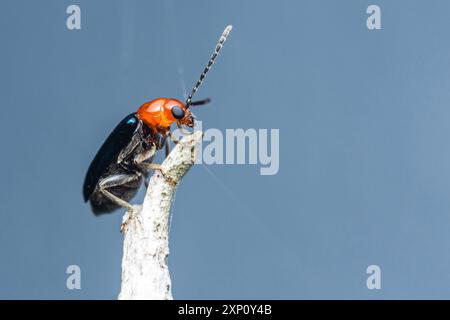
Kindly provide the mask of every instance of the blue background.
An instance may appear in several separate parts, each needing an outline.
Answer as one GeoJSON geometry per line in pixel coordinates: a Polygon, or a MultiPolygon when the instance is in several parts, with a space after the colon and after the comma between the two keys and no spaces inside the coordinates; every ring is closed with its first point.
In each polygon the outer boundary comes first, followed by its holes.
{"type": "MultiPolygon", "coordinates": [[[[109,132],[126,115],[136,110],[144,102],[160,96],[183,98],[183,81],[189,89],[198,77],[225,25],[233,24],[235,30],[197,97],[213,97],[213,104],[196,111],[205,128],[280,128],[280,172],[273,176],[261,176],[257,165],[234,165],[195,166],[184,179],[176,197],[170,240],[170,265],[175,299],[255,298],[284,299],[318,298],[367,299],[392,298],[450,298],[450,86],[449,1],[324,1],[130,1],[3,1],[0,8],[0,130],[2,179],[0,185],[0,298],[85,298],[116,299],[120,286],[122,236],[119,232],[122,212],[95,218],[81,197],[81,187],[88,164],[109,132]],[[70,31],[66,28],[66,7],[73,3],[81,6],[82,30],[70,31]],[[82,267],[81,290],[67,290],[65,268],[73,263],[82,267]],[[380,5],[382,13],[382,31],[369,31],[366,26],[368,4],[380,5]],[[382,269],[382,290],[368,290],[366,268],[373,263],[382,269]]],[[[143,191],[134,201],[142,201],[143,191]]]]}

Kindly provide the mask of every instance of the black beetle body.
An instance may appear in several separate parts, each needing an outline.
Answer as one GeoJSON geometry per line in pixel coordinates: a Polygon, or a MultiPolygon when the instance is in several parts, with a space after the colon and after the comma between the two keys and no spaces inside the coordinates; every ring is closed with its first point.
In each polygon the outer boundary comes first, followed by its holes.
{"type": "Polygon", "coordinates": [[[111,212],[121,207],[129,207],[128,201],[134,197],[145,179],[148,175],[148,167],[144,165],[151,163],[156,152],[164,146],[166,142],[165,136],[154,132],[133,113],[124,118],[107,138],[97,153],[94,159],[90,165],[86,175],[83,187],[83,194],[85,202],[89,201],[94,214],[98,215],[111,212]]]}

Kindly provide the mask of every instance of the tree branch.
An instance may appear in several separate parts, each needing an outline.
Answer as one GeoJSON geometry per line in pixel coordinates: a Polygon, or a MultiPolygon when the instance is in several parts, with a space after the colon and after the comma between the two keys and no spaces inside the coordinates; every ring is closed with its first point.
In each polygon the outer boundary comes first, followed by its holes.
{"type": "Polygon", "coordinates": [[[194,163],[198,148],[202,138],[202,133],[198,131],[191,135],[185,136],[176,146],[162,164],[163,170],[168,177],[164,177],[159,171],[155,172],[151,178],[144,201],[143,206],[134,206],[135,210],[131,215],[128,211],[124,216],[126,227],[124,231],[124,240],[122,264],[122,279],[119,299],[145,299],[168,300],[174,299],[171,292],[171,281],[168,268],[169,242],[169,217],[172,200],[178,184],[194,163]]]}

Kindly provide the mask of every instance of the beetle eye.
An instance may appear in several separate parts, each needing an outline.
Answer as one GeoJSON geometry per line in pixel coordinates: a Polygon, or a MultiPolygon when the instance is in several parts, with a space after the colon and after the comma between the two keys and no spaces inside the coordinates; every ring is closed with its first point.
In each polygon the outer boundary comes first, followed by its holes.
{"type": "Polygon", "coordinates": [[[173,106],[171,110],[172,114],[174,117],[174,118],[178,119],[182,119],[185,115],[185,113],[183,109],[182,109],[178,106],[173,106]]]}

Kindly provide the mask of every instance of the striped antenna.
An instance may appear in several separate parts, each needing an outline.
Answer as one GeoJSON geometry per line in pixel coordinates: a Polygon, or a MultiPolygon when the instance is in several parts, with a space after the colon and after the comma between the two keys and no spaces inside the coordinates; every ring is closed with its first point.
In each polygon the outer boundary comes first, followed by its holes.
{"type": "Polygon", "coordinates": [[[225,28],[219,40],[211,57],[203,71],[199,79],[193,88],[186,101],[186,109],[187,107],[188,109],[192,102],[192,98],[194,94],[195,94],[202,83],[206,75],[214,63],[219,53],[222,48],[224,43],[229,35],[232,29],[232,28],[231,24],[225,28]]]}

